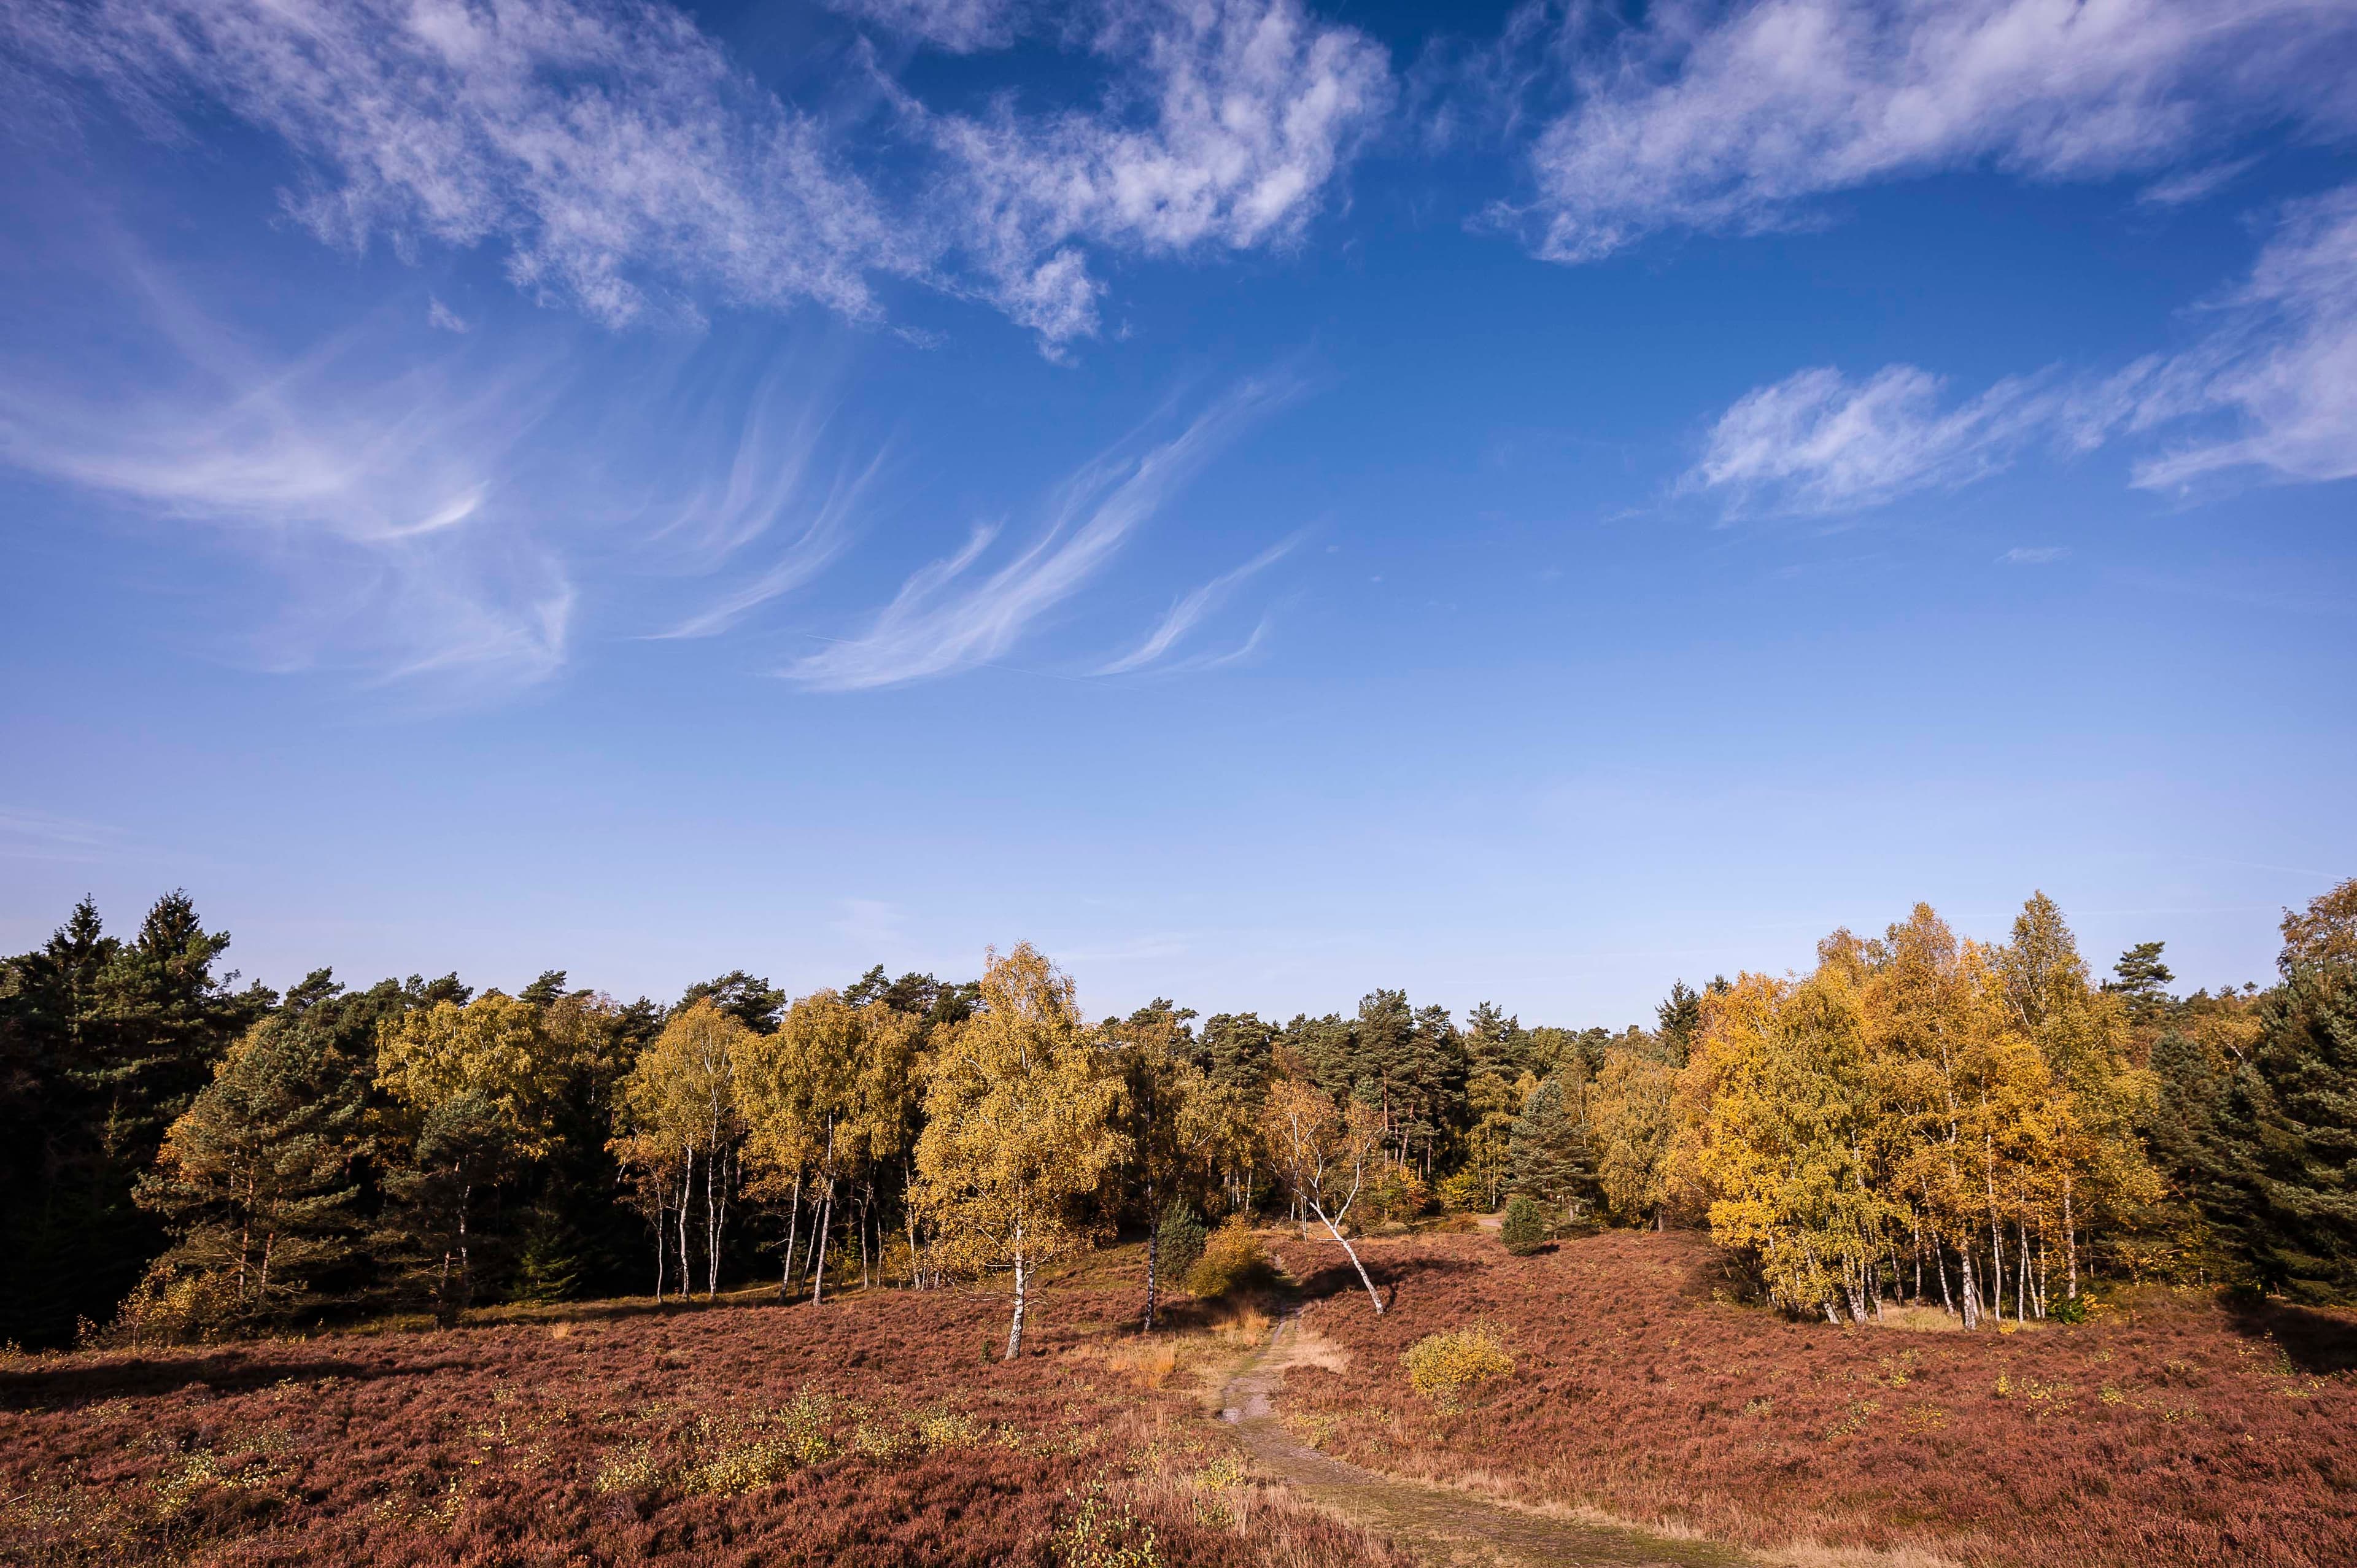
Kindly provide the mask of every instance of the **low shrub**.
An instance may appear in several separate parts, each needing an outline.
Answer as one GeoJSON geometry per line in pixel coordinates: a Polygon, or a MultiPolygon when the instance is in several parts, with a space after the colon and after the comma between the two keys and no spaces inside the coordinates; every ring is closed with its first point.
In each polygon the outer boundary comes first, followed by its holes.
{"type": "Polygon", "coordinates": [[[1450,1212],[1469,1212],[1481,1208],[1483,1196],[1481,1180],[1477,1172],[1468,1169],[1458,1172],[1439,1181],[1435,1190],[1436,1197],[1444,1209],[1450,1212]]]}
{"type": "Polygon", "coordinates": [[[1384,1223],[1406,1223],[1423,1215],[1431,1204],[1430,1187],[1413,1171],[1395,1167],[1385,1175],[1367,1194],[1366,1202],[1372,1215],[1384,1223]]]}
{"type": "Polygon", "coordinates": [[[1444,1410],[1452,1411],[1490,1384],[1512,1376],[1516,1367],[1495,1326],[1478,1323],[1463,1330],[1428,1336],[1414,1344],[1402,1357],[1412,1388],[1444,1410]]]}
{"type": "Polygon", "coordinates": [[[1184,1203],[1173,1202],[1162,1217],[1156,1238],[1157,1276],[1166,1281],[1184,1281],[1204,1251],[1210,1235],[1202,1220],[1184,1203]]]}
{"type": "Polygon", "coordinates": [[[1530,1255],[1539,1251],[1551,1239],[1552,1228],[1544,1209],[1534,1200],[1523,1195],[1516,1195],[1508,1201],[1501,1224],[1501,1239],[1508,1252],[1517,1256],[1530,1255]]]}
{"type": "Polygon", "coordinates": [[[1241,1289],[1264,1288],[1274,1283],[1274,1271],[1258,1240],[1239,1217],[1232,1218],[1208,1238],[1202,1254],[1187,1274],[1188,1292],[1202,1300],[1224,1296],[1241,1289]]]}

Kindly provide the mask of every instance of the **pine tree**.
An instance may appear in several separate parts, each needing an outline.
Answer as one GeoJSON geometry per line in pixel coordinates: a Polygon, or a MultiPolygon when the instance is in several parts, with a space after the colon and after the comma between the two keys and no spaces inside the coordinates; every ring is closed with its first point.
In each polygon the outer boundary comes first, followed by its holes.
{"type": "Polygon", "coordinates": [[[307,1012],[278,1014],[256,1026],[219,1065],[213,1079],[168,1132],[155,1165],[138,1185],[137,1201],[170,1224],[177,1240],[158,1262],[167,1276],[209,1275],[236,1323],[248,1325],[282,1320],[315,1302],[310,1289],[319,1276],[341,1263],[358,1240],[353,1165],[366,1145],[361,1131],[367,1069],[339,1048],[330,1027],[307,1012]]]}
{"type": "Polygon", "coordinates": [[[2357,1299],[2357,879],[2352,879],[2285,919],[2284,984],[2260,1006],[2260,1034],[2247,1058],[2232,1071],[2212,1120],[2201,1135],[2197,1163],[2202,1208],[2248,1263],[2259,1283],[2299,1301],[2328,1303],[2357,1299]]]}
{"type": "Polygon", "coordinates": [[[2171,970],[2160,960],[2166,944],[2158,940],[2136,944],[2125,951],[2114,966],[2114,979],[2104,982],[2103,990],[2119,995],[2126,1004],[2131,1017],[2139,1025],[2155,1023],[2165,1015],[2172,1000],[2168,988],[2175,978],[2171,970]]]}
{"type": "Polygon", "coordinates": [[[1576,1219],[1598,1197],[1593,1144],[1583,1107],[1567,1092],[1562,1074],[1552,1074],[1532,1089],[1513,1123],[1510,1141],[1514,1190],[1547,1206],[1558,1218],[1576,1219]]]}

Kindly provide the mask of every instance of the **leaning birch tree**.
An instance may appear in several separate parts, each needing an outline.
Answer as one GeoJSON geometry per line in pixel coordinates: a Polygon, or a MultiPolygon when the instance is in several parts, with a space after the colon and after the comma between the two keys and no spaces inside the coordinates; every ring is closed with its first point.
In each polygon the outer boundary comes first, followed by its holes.
{"type": "Polygon", "coordinates": [[[1342,1227],[1365,1187],[1386,1135],[1381,1112],[1354,1097],[1344,1106],[1311,1084],[1286,1078],[1273,1083],[1262,1121],[1263,1141],[1281,1184],[1322,1223],[1349,1257],[1380,1316],[1385,1306],[1342,1227]]]}

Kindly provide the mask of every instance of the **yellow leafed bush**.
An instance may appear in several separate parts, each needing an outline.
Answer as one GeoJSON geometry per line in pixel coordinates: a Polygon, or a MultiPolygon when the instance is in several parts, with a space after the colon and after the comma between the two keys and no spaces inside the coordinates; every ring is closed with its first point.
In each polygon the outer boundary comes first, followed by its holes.
{"type": "Polygon", "coordinates": [[[1516,1367],[1495,1326],[1479,1323],[1464,1330],[1427,1336],[1406,1351],[1402,1359],[1414,1390],[1446,1410],[1452,1410],[1488,1385],[1511,1377],[1516,1367]]]}
{"type": "Polygon", "coordinates": [[[1238,1289],[1268,1284],[1274,1275],[1268,1259],[1256,1238],[1240,1219],[1232,1219],[1211,1235],[1201,1256],[1189,1271],[1186,1281],[1188,1292],[1200,1299],[1212,1299],[1238,1289]]]}

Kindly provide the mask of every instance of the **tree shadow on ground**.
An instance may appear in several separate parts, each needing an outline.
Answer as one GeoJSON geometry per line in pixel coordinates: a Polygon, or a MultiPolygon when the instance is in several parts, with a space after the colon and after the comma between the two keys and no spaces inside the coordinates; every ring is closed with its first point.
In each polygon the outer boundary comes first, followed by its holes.
{"type": "MultiPolygon", "coordinates": [[[[1366,1272],[1388,1308],[1401,1291],[1424,1279],[1480,1272],[1482,1266],[1479,1262],[1448,1256],[1422,1254],[1391,1258],[1362,1251],[1366,1272]]],[[[1318,1267],[1294,1279],[1295,1293],[1301,1301],[1314,1301],[1364,1290],[1356,1270],[1337,1251],[1335,1257],[1320,1260],[1318,1267]]]]}
{"type": "Polygon", "coordinates": [[[419,1365],[389,1366],[339,1359],[289,1361],[251,1357],[236,1349],[166,1359],[137,1358],[40,1369],[0,1372],[0,1409],[22,1410],[37,1406],[85,1403],[113,1398],[149,1398],[199,1385],[221,1394],[241,1393],[289,1381],[304,1383],[333,1379],[358,1381],[427,1375],[451,1369],[455,1363],[440,1361],[419,1365]]]}
{"type": "Polygon", "coordinates": [[[2327,1376],[2357,1369],[2357,1314],[2273,1302],[2229,1304],[2228,1317],[2236,1331],[2251,1337],[2273,1338],[2294,1366],[2309,1375],[2327,1376]]]}

